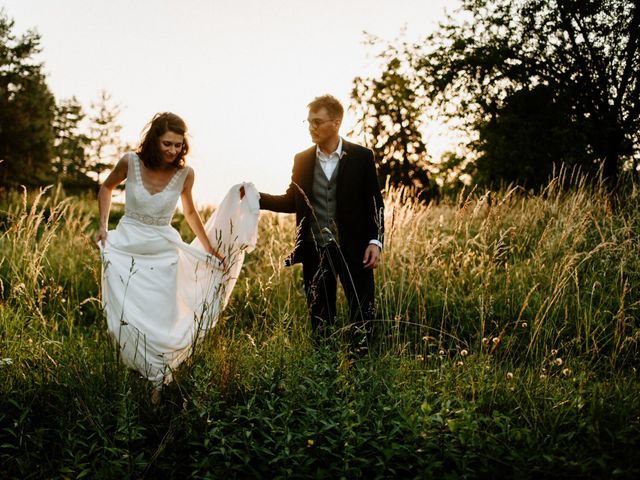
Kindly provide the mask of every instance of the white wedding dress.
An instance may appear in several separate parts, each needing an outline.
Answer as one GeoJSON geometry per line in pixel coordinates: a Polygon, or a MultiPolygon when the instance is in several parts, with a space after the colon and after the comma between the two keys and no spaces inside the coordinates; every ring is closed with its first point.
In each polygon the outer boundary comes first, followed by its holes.
{"type": "Polygon", "coordinates": [[[205,224],[205,229],[212,245],[225,256],[228,270],[223,272],[219,261],[205,252],[197,239],[190,244],[184,243],[179,234],[170,224],[188,169],[178,170],[163,190],[151,195],[143,184],[139,156],[129,152],[125,199],[125,214],[120,220],[115,230],[108,232],[106,244],[102,250],[102,300],[110,335],[119,347],[122,361],[128,366],[138,371],[158,386],[172,381],[172,371],[188,357],[199,338],[216,324],[219,314],[226,304],[240,272],[245,254],[254,248],[257,238],[257,227],[259,215],[259,195],[253,184],[247,183],[232,187],[217,210],[205,224]],[[246,196],[241,201],[239,191],[243,185],[246,196]]]}

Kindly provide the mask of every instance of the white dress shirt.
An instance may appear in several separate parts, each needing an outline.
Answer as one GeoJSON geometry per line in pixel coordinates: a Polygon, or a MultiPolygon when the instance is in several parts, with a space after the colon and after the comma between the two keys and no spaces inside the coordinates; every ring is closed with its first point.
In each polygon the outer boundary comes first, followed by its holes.
{"type": "Polygon", "coordinates": [[[342,154],[343,142],[342,138],[340,137],[338,146],[335,151],[329,154],[322,152],[319,146],[316,149],[316,157],[320,164],[322,169],[326,175],[327,179],[331,179],[332,174],[337,166],[342,154]]]}

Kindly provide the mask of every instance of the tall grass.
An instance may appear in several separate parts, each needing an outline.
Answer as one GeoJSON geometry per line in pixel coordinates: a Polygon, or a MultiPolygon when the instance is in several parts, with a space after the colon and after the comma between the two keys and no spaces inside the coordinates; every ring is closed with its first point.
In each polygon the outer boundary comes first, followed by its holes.
{"type": "MultiPolygon", "coordinates": [[[[353,361],[339,334],[320,347],[310,342],[300,267],[285,268],[282,261],[293,244],[293,218],[266,213],[261,220],[258,248],[246,258],[244,270],[220,322],[177,373],[161,407],[151,409],[148,383],[122,366],[108,338],[99,307],[99,257],[90,239],[97,215],[93,201],[65,198],[55,190],[5,197],[0,218],[0,395],[0,476],[11,478],[260,478],[392,478],[494,477],[549,478],[560,476],[632,478],[640,472],[638,344],[640,337],[640,212],[636,185],[630,184],[625,205],[612,208],[604,189],[563,171],[537,196],[515,188],[494,192],[468,191],[455,200],[423,206],[399,190],[387,195],[385,251],[377,276],[376,342],[369,356],[353,361]]],[[[338,325],[349,317],[342,299],[338,325]]],[[[183,232],[184,224],[178,215],[175,224],[183,232]]]]}
{"type": "Polygon", "coordinates": [[[612,213],[607,193],[601,188],[588,186],[583,178],[569,179],[563,171],[539,196],[528,195],[514,188],[501,192],[474,193],[459,198],[457,205],[431,205],[425,208],[415,206],[398,191],[388,201],[389,231],[381,279],[383,321],[413,333],[413,338],[403,337],[420,351],[420,339],[426,337],[431,348],[486,350],[522,360],[540,361],[552,350],[564,349],[596,362],[627,365],[636,363],[640,289],[637,197],[629,198],[626,207],[612,213]],[[574,186],[569,191],[561,187],[568,183],[574,186]]]}

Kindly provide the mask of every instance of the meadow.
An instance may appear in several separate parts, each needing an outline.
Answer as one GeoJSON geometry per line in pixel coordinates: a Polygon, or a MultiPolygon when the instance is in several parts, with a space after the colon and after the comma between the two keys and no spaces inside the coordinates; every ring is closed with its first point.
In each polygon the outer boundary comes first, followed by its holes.
{"type": "MultiPolygon", "coordinates": [[[[385,251],[377,276],[376,341],[368,355],[353,359],[341,334],[346,315],[344,299],[340,300],[338,326],[328,342],[314,346],[308,329],[300,268],[282,266],[293,242],[293,217],[263,213],[256,250],[247,255],[243,272],[216,328],[209,332],[190,360],[181,366],[158,407],[151,406],[149,383],[121,365],[109,339],[100,307],[100,260],[90,240],[97,218],[95,200],[65,196],[55,189],[21,195],[4,193],[0,208],[0,478],[8,478],[548,478],[636,478],[640,473],[640,348],[640,185],[628,181],[619,204],[612,204],[600,184],[563,171],[537,194],[510,187],[498,192],[468,190],[457,198],[424,205],[398,190],[387,194],[385,251]]],[[[188,240],[188,229],[179,214],[173,223],[188,240]]],[[[110,218],[113,227],[123,210],[116,206],[110,218]]]]}

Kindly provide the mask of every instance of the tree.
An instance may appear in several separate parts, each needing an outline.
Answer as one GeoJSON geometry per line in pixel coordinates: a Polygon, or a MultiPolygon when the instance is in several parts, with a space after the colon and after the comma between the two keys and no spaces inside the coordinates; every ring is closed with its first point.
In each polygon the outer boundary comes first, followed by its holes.
{"type": "Polygon", "coordinates": [[[56,113],[53,123],[53,128],[55,133],[54,154],[52,165],[58,181],[69,191],[80,191],[97,187],[97,182],[88,175],[92,168],[90,157],[86,154],[91,140],[82,130],[82,126],[85,116],[81,103],[73,96],[72,98],[60,101],[56,108],[56,113]]]}
{"type": "Polygon", "coordinates": [[[40,50],[40,37],[34,30],[17,37],[13,34],[14,21],[8,19],[4,9],[0,9],[0,162],[0,188],[13,188],[19,185],[41,185],[51,180],[51,167],[50,162],[53,139],[51,125],[54,113],[54,98],[46,83],[41,64],[35,61],[34,57],[40,50]]]}
{"type": "Polygon", "coordinates": [[[476,183],[496,188],[502,184],[514,183],[525,186],[538,187],[546,184],[554,172],[554,165],[562,163],[566,166],[581,165],[589,155],[589,138],[571,114],[571,106],[566,103],[566,98],[558,98],[550,86],[538,85],[530,89],[524,88],[509,95],[496,113],[489,120],[478,125],[478,140],[471,143],[481,154],[474,163],[468,166],[467,172],[471,173],[476,183]]]}
{"type": "Polygon", "coordinates": [[[90,104],[91,112],[89,119],[88,136],[90,140],[88,154],[92,164],[91,171],[97,178],[106,170],[112,167],[126,150],[131,150],[131,147],[122,143],[120,136],[121,126],[117,120],[121,110],[120,105],[114,104],[110,94],[106,90],[101,90],[98,95],[98,99],[90,104]]]}
{"type": "MultiPolygon", "coordinates": [[[[374,151],[378,169],[379,181],[384,185],[388,181],[391,186],[399,187],[403,186],[410,187],[418,197],[424,199],[436,195],[437,189],[435,182],[430,181],[428,172],[429,164],[426,146],[419,128],[425,113],[425,105],[418,79],[415,73],[413,50],[411,46],[404,43],[399,46],[390,45],[377,56],[383,64],[383,70],[377,78],[355,77],[351,97],[351,105],[358,119],[353,133],[363,135],[365,144],[374,151]]],[[[374,45],[378,43],[377,39],[369,37],[369,44],[374,45]]]]}
{"type": "Polygon", "coordinates": [[[56,114],[53,124],[55,135],[53,168],[58,180],[67,190],[75,192],[97,188],[101,173],[110,168],[126,149],[130,149],[129,145],[123,145],[119,135],[121,128],[116,119],[120,112],[120,107],[112,103],[111,95],[103,90],[98,94],[98,99],[90,104],[90,113],[86,114],[81,103],[74,97],[59,102],[56,108],[56,114]]]}
{"type": "Polygon", "coordinates": [[[427,96],[436,106],[457,105],[453,115],[466,119],[469,130],[479,140],[472,144],[480,154],[475,166],[476,177],[487,179],[507,171],[506,180],[521,176],[507,170],[521,167],[523,172],[549,168],[552,161],[580,164],[586,171],[596,171],[602,162],[604,175],[614,187],[624,161],[632,159],[639,146],[640,116],[640,8],[637,0],[463,0],[456,20],[452,17],[425,41],[429,51],[418,66],[427,96]]]}

